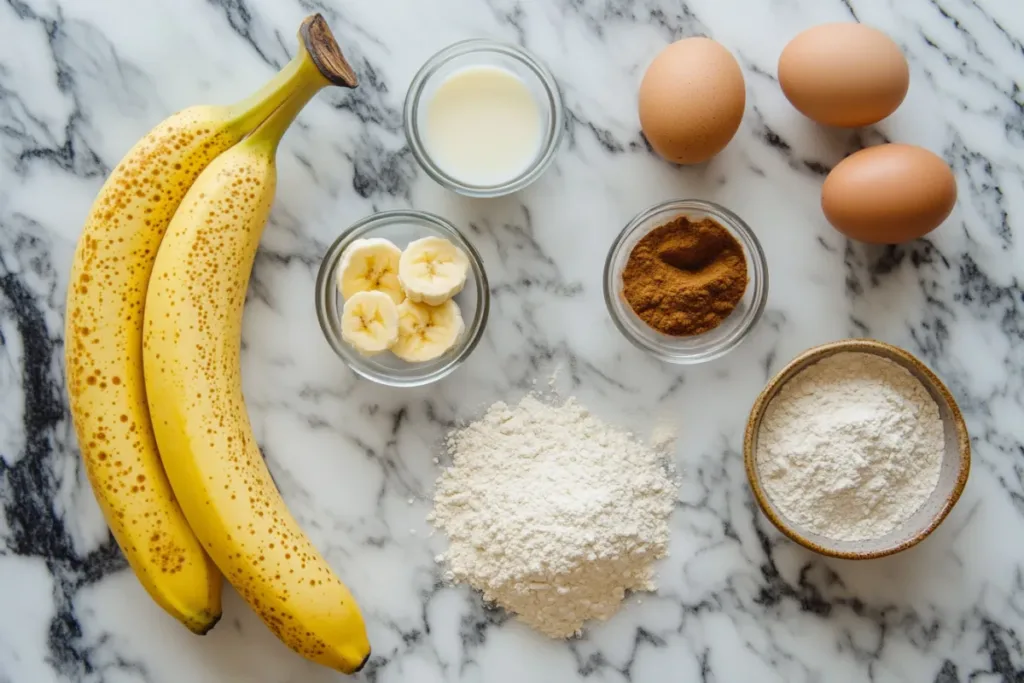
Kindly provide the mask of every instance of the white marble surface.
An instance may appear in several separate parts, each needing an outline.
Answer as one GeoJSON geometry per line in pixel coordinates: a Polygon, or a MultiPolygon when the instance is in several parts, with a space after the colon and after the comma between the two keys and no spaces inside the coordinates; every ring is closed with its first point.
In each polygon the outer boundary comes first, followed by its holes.
{"type": "Polygon", "coordinates": [[[0,608],[0,682],[316,682],[342,679],[286,651],[232,592],[225,597],[225,620],[207,637],[193,637],[148,600],[110,538],[79,464],[67,414],[61,366],[63,295],[74,242],[101,179],[135,140],[170,112],[194,103],[235,101],[265,81],[293,52],[295,27],[311,11],[323,11],[363,81],[358,91],[322,93],[303,113],[281,148],[278,201],[257,262],[245,324],[244,382],[255,429],[288,504],[364,606],[375,654],[358,681],[522,681],[1016,681],[1024,677],[1024,330],[1019,225],[1024,217],[1024,7],[1019,0],[549,0],[377,0],[76,0],[10,0],[0,4],[0,608]],[[424,523],[436,474],[435,447],[446,428],[497,399],[516,397],[557,371],[557,385],[608,419],[643,433],[659,419],[672,420],[682,434],[676,456],[682,476],[669,559],[662,564],[659,593],[631,601],[615,619],[573,642],[551,642],[482,605],[477,594],[441,585],[433,556],[444,544],[424,523]],[[824,560],[783,539],[753,506],[739,452],[746,409],[771,372],[808,345],[848,336],[871,336],[907,347],[936,369],[958,397],[973,435],[974,469],[961,503],[929,541],[897,557],[864,563],[824,560]],[[409,206],[440,213],[464,228],[482,254],[492,283],[493,309],[485,340],[462,369],[435,387],[397,392],[358,380],[332,355],[314,320],[313,283],[320,254],[345,225],[375,210],[409,206]],[[620,337],[605,313],[599,277],[608,245],[630,216],[657,201],[695,196],[729,205],[752,225],[765,245],[772,279],[768,311],[751,339],[727,357],[699,368],[675,369],[647,358],[620,337]],[[517,196],[495,201],[466,201],[442,190],[417,168],[401,135],[401,100],[414,71],[435,49],[468,36],[519,42],[548,62],[562,88],[570,119],[563,148],[542,180],[517,196]],[[859,133],[820,130],[789,107],[772,75],[780,48],[797,32],[816,23],[855,18],[887,30],[910,58],[912,83],[905,105],[879,127],[859,133]],[[899,248],[869,248],[844,240],[825,223],[818,205],[822,177],[845,153],[885,138],[920,144],[944,156],[955,167],[961,198],[950,220],[927,239],[899,248]],[[646,63],[670,40],[707,33],[735,51],[747,77],[748,106],[733,144],[704,168],[676,169],[651,156],[639,136],[634,94],[646,63]]]}

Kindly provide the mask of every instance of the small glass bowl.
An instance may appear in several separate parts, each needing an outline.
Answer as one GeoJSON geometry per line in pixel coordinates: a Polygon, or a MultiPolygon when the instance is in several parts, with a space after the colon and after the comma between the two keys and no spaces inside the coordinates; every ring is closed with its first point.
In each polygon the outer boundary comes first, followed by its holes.
{"type": "Polygon", "coordinates": [[[701,200],[676,200],[659,204],[639,214],[624,228],[611,247],[604,267],[604,295],[611,318],[628,341],[663,361],[676,364],[697,364],[720,357],[741,343],[761,317],[766,304],[768,288],[767,262],[760,243],[748,225],[734,213],[719,205],[701,200]],[[647,233],[680,215],[695,220],[710,218],[722,225],[741,243],[747,264],[748,286],[736,308],[719,326],[702,334],[691,336],[671,336],[656,331],[637,316],[623,296],[622,272],[633,248],[647,233]]]}
{"type": "Polygon", "coordinates": [[[475,39],[455,43],[435,54],[422,66],[409,87],[404,106],[404,127],[408,143],[417,161],[430,177],[446,188],[466,196],[484,198],[502,196],[522,189],[538,178],[552,162],[565,128],[563,105],[556,81],[548,69],[536,58],[516,46],[485,40],[475,39]],[[447,174],[430,156],[423,132],[425,125],[426,107],[422,105],[430,101],[439,86],[453,73],[469,66],[499,66],[518,76],[532,93],[541,113],[543,137],[535,158],[519,175],[499,185],[478,185],[468,184],[447,174]]]}
{"type": "Polygon", "coordinates": [[[328,249],[318,273],[316,285],[316,307],[319,323],[325,337],[336,354],[357,374],[380,384],[397,387],[412,387],[425,385],[441,379],[455,370],[469,355],[481,339],[488,317],[490,300],[488,283],[479,254],[453,225],[436,215],[412,210],[396,210],[382,212],[360,220],[342,233],[328,249]],[[470,272],[463,290],[454,297],[461,310],[466,328],[456,345],[436,359],[421,363],[409,363],[388,352],[365,357],[342,338],[340,322],[344,301],[337,286],[336,276],[343,252],[355,239],[376,237],[389,239],[403,249],[411,241],[428,236],[436,236],[448,239],[466,252],[470,262],[470,272]]]}

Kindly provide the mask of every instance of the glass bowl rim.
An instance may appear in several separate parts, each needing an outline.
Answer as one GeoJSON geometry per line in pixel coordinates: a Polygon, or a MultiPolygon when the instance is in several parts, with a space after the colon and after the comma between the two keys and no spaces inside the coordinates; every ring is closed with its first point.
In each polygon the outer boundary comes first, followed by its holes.
{"type": "Polygon", "coordinates": [[[486,39],[470,39],[454,43],[433,54],[418,70],[408,88],[403,108],[403,129],[414,158],[430,177],[444,187],[465,196],[481,198],[498,197],[515,192],[528,186],[544,173],[553,160],[565,131],[565,114],[560,90],[554,76],[543,62],[522,48],[512,44],[486,39]],[[520,174],[506,182],[498,185],[476,185],[465,183],[447,174],[433,161],[421,136],[417,118],[421,97],[427,84],[441,68],[454,59],[470,54],[487,52],[498,53],[518,61],[535,75],[545,91],[551,122],[545,133],[544,144],[540,156],[520,174]]]}
{"type": "Polygon", "coordinates": [[[714,202],[698,199],[679,199],[660,202],[642,211],[632,218],[614,240],[605,259],[603,278],[603,287],[606,306],[613,322],[622,335],[635,346],[664,362],[680,365],[692,365],[706,362],[719,358],[738,346],[747,338],[762,316],[766,307],[769,287],[769,276],[766,257],[759,239],[747,223],[731,210],[714,202]],[[750,310],[741,322],[737,332],[716,345],[702,351],[686,351],[670,352],[654,346],[631,330],[621,318],[614,298],[620,296],[612,283],[617,274],[611,271],[626,241],[647,222],[659,214],[672,212],[685,215],[687,211],[700,212],[717,219],[728,230],[736,235],[743,246],[751,266],[748,286],[754,289],[750,310]]]}
{"type": "Polygon", "coordinates": [[[411,209],[394,209],[369,215],[351,224],[330,244],[323,257],[317,274],[315,288],[315,306],[321,332],[334,353],[357,375],[381,385],[396,387],[416,387],[433,383],[449,375],[466,360],[481,340],[489,318],[490,302],[489,284],[480,254],[458,228],[444,218],[429,212],[411,209]],[[327,297],[335,293],[336,285],[330,276],[348,245],[371,230],[402,222],[410,222],[431,227],[446,235],[454,237],[457,245],[466,251],[471,265],[471,273],[477,288],[477,303],[472,319],[467,325],[466,336],[458,353],[445,364],[430,374],[419,377],[397,379],[366,370],[349,358],[347,346],[334,325],[328,320],[327,297]]]}

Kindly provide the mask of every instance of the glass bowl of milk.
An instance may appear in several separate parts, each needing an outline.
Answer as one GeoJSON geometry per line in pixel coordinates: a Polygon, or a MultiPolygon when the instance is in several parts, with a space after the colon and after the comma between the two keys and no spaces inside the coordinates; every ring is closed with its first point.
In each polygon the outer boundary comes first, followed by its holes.
{"type": "Polygon", "coordinates": [[[538,178],[552,161],[564,130],[564,111],[558,87],[550,71],[536,58],[518,47],[486,40],[468,40],[451,45],[430,58],[413,79],[405,101],[404,126],[409,145],[417,161],[431,177],[443,186],[463,195],[475,197],[496,197],[520,190],[538,178]]]}

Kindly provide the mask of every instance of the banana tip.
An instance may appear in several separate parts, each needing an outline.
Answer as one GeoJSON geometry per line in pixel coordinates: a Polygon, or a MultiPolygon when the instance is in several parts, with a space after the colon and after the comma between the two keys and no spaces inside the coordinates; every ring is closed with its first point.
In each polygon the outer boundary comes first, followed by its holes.
{"type": "Polygon", "coordinates": [[[368,650],[362,661],[353,669],[352,673],[356,673],[362,670],[368,661],[372,653],[368,650]]]}
{"type": "Polygon", "coordinates": [[[204,636],[215,627],[222,617],[221,612],[214,615],[208,615],[207,618],[202,620],[202,621],[189,626],[190,630],[197,635],[204,636]]]}

